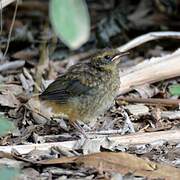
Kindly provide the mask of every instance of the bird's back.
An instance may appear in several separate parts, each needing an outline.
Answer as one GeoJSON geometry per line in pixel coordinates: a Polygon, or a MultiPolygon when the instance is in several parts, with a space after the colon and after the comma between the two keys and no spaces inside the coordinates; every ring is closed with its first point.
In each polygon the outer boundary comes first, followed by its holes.
{"type": "Polygon", "coordinates": [[[52,83],[48,87],[40,96],[41,100],[46,102],[56,113],[63,113],[67,115],[71,119],[75,120],[90,121],[90,118],[96,118],[107,109],[112,103],[114,98],[117,94],[117,91],[119,87],[119,82],[118,84],[119,79],[118,72],[114,72],[114,74],[106,72],[100,70],[95,67],[91,66],[91,64],[87,62],[88,63],[80,63],[73,66],[63,75],[59,77],[52,83]]]}

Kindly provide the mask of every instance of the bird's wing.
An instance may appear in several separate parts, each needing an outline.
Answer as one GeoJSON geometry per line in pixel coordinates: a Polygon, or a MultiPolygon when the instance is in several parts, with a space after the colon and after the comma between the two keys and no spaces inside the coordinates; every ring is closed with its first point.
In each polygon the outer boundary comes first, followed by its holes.
{"type": "Polygon", "coordinates": [[[77,97],[84,94],[88,94],[91,88],[92,87],[87,86],[87,85],[82,83],[81,80],[76,78],[77,79],[68,78],[68,76],[64,75],[59,77],[54,81],[54,82],[50,84],[44,92],[40,95],[40,99],[45,100],[50,100],[57,101],[61,103],[66,103],[69,98],[73,97],[77,97]]]}

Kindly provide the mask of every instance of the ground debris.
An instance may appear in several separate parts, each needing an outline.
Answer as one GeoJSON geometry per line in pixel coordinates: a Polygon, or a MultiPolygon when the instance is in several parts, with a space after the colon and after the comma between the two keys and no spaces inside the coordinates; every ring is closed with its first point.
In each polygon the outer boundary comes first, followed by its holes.
{"type": "Polygon", "coordinates": [[[2,21],[0,42],[1,46],[0,55],[0,113],[9,118],[17,127],[6,135],[0,137],[0,164],[21,169],[20,179],[36,179],[49,180],[53,179],[82,180],[100,179],[105,180],[133,179],[142,180],[149,178],[177,180],[180,176],[180,113],[179,109],[180,101],[179,96],[171,94],[170,87],[180,83],[179,72],[180,43],[179,22],[179,3],[175,1],[145,1],[139,0],[135,2],[128,0],[117,1],[113,0],[96,1],[90,0],[86,1],[91,18],[91,36],[88,42],[77,50],[70,51],[55,35],[49,23],[48,12],[48,0],[28,0],[27,2],[22,1],[19,5],[7,54],[3,56],[5,51],[14,8],[14,3],[2,10],[2,21]],[[120,95],[110,109],[96,121],[89,124],[79,123],[87,131],[88,139],[82,138],[71,125],[67,118],[58,116],[51,113],[50,109],[40,106],[38,99],[39,94],[55,79],[73,65],[79,62],[85,61],[97,53],[103,47],[110,47],[117,48],[120,52],[129,51],[129,55],[122,58],[120,66],[121,87],[119,91],[120,95]]]}

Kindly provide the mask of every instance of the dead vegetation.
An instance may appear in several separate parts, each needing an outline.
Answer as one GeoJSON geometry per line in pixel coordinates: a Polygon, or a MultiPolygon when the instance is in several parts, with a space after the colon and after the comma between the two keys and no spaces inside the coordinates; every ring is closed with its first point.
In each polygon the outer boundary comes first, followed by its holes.
{"type": "Polygon", "coordinates": [[[6,135],[0,137],[0,164],[21,169],[21,179],[29,178],[36,179],[132,179],[180,179],[180,123],[179,96],[171,93],[169,87],[180,82],[180,57],[179,42],[180,38],[179,25],[179,1],[168,1],[170,6],[166,6],[160,1],[139,1],[135,4],[132,0],[118,2],[114,0],[108,1],[87,1],[92,20],[91,39],[77,51],[70,51],[54,34],[49,23],[47,10],[48,2],[38,1],[34,4],[34,0],[29,0],[19,3],[8,50],[5,54],[14,10],[15,4],[7,6],[2,3],[3,26],[0,40],[1,44],[0,59],[0,114],[7,117],[15,124],[15,128],[6,135]],[[43,91],[45,87],[59,75],[65,72],[71,65],[87,59],[100,49],[106,47],[113,47],[122,52],[129,51],[130,55],[123,57],[120,68],[120,77],[121,87],[114,105],[94,123],[89,125],[92,130],[88,130],[87,124],[81,124],[88,133],[88,139],[82,138],[70,125],[66,119],[54,117],[50,119],[47,114],[47,110],[40,114],[29,105],[30,99],[43,91]]]}

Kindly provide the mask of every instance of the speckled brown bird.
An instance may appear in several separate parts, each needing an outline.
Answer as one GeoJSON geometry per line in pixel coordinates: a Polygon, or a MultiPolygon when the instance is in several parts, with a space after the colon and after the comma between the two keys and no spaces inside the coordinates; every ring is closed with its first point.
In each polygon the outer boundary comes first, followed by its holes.
{"type": "Polygon", "coordinates": [[[56,114],[62,114],[66,115],[71,123],[77,126],[76,121],[80,120],[87,123],[96,118],[100,115],[104,113],[112,104],[114,99],[117,95],[120,84],[119,72],[118,65],[120,61],[120,57],[125,55],[116,51],[118,50],[106,50],[96,55],[89,61],[76,64],[69,68],[69,70],[64,74],[60,76],[52,83],[47,87],[43,93],[39,96],[41,101],[45,102],[47,106],[52,108],[53,112],[56,114]]]}

